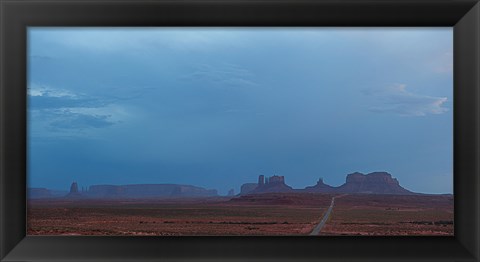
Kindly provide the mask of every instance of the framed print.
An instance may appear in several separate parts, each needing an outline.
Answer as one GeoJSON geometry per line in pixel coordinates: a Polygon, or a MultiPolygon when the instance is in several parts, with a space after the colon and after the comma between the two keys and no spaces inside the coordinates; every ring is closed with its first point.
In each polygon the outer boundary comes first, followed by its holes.
{"type": "Polygon", "coordinates": [[[7,261],[74,260],[97,261],[110,260],[213,260],[358,261],[362,260],[401,261],[479,261],[478,116],[480,7],[476,1],[356,2],[302,1],[184,1],[23,1],[1,0],[1,8],[1,217],[0,260],[7,261]]]}

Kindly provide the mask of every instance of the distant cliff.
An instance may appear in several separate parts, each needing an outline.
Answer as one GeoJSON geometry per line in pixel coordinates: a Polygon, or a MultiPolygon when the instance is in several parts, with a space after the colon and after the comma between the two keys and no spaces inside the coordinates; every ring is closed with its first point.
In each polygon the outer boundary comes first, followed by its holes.
{"type": "Polygon", "coordinates": [[[398,180],[392,177],[390,173],[384,172],[374,172],[366,175],[356,172],[351,174],[347,175],[346,182],[335,190],[339,192],[344,193],[364,193],[387,194],[399,194],[401,195],[412,194],[414,193],[400,186],[398,180]]]}
{"type": "Polygon", "coordinates": [[[260,175],[258,179],[258,183],[247,183],[242,185],[240,195],[250,194],[273,193],[277,193],[292,192],[297,191],[291,187],[286,184],[284,176],[279,176],[275,175],[270,177],[265,177],[264,175],[260,175]]]}
{"type": "Polygon", "coordinates": [[[27,192],[28,196],[28,198],[34,199],[39,198],[51,198],[52,196],[52,195],[51,191],[45,188],[29,188],[27,192]]]}
{"type": "Polygon", "coordinates": [[[188,185],[166,184],[134,184],[130,185],[94,185],[90,186],[88,191],[83,193],[89,197],[98,198],[145,198],[166,197],[171,198],[194,197],[209,197],[218,195],[216,190],[210,190],[200,187],[188,185]]]}
{"type": "Polygon", "coordinates": [[[28,188],[28,199],[54,198],[57,197],[72,199],[103,198],[186,198],[211,197],[218,196],[217,191],[212,189],[207,189],[200,187],[188,185],[168,184],[141,184],[119,185],[93,185],[88,188],[84,188],[80,191],[76,182],[71,183],[70,192],[62,191],[54,191],[44,188],[28,188]]]}
{"type": "Polygon", "coordinates": [[[259,176],[259,182],[256,188],[251,191],[250,193],[256,193],[285,192],[289,192],[293,191],[292,187],[289,186],[285,184],[285,181],[284,176],[277,176],[275,175],[270,177],[265,180],[263,175],[259,176]]]}
{"type": "Polygon", "coordinates": [[[324,179],[319,179],[316,185],[308,187],[307,187],[303,190],[306,192],[320,192],[329,193],[334,192],[338,189],[335,187],[333,187],[324,183],[323,180],[324,179]]]}
{"type": "Polygon", "coordinates": [[[54,198],[63,197],[69,192],[65,191],[57,190],[53,190],[45,188],[28,188],[27,192],[27,196],[30,200],[31,199],[54,198]]]}
{"type": "Polygon", "coordinates": [[[321,178],[316,185],[307,187],[303,189],[293,189],[285,183],[284,176],[273,176],[264,181],[264,175],[259,176],[259,181],[256,185],[253,183],[249,183],[242,185],[241,195],[252,194],[282,192],[300,192],[323,193],[359,193],[382,194],[393,194],[402,195],[417,194],[400,186],[399,181],[386,172],[375,172],[367,174],[366,175],[358,172],[347,175],[345,184],[335,187],[325,184],[321,178]]]}
{"type": "MultiPolygon", "coordinates": [[[[404,195],[417,194],[406,189],[399,185],[399,181],[386,172],[376,172],[365,174],[356,172],[347,175],[345,183],[340,186],[336,187],[325,184],[323,179],[319,179],[316,185],[310,186],[303,189],[294,189],[285,183],[285,177],[276,175],[269,177],[260,174],[257,183],[246,183],[241,186],[240,195],[270,193],[310,193],[359,193],[382,194],[391,194],[404,195]]],[[[95,198],[187,198],[210,197],[218,196],[217,190],[211,189],[207,189],[200,187],[190,185],[168,184],[141,184],[119,185],[93,185],[80,191],[76,182],[73,182],[68,193],[62,192],[61,196],[58,191],[54,191],[44,188],[29,188],[27,197],[31,199],[38,198],[64,197],[72,199],[95,198]]],[[[231,197],[234,193],[233,189],[228,192],[231,197]]]]}

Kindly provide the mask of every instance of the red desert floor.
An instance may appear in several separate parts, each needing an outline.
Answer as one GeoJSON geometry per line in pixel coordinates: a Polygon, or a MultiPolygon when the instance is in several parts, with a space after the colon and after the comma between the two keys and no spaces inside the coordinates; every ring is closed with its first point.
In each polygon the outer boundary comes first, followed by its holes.
{"type": "MultiPolygon", "coordinates": [[[[224,197],[207,199],[158,199],[76,200],[60,199],[30,200],[28,204],[28,235],[150,235],[154,236],[209,235],[308,235],[323,217],[334,195],[328,194],[300,193],[276,193],[274,194],[250,195],[232,199],[224,197]]],[[[427,195],[401,196],[389,195],[358,195],[337,196],[333,210],[326,224],[319,235],[453,235],[453,196],[444,195],[431,196],[427,195]]]]}

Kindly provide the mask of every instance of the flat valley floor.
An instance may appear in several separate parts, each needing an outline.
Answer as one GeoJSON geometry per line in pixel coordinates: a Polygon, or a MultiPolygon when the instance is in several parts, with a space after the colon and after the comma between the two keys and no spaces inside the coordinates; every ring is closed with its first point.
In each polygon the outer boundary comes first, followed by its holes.
{"type": "Polygon", "coordinates": [[[108,200],[82,199],[70,199],[62,198],[29,200],[27,214],[27,235],[112,235],[143,236],[181,236],[204,235],[230,236],[237,235],[268,235],[272,236],[309,235],[326,215],[333,197],[335,201],[332,211],[328,214],[326,222],[318,235],[323,236],[348,235],[453,236],[453,195],[411,195],[407,196],[362,194],[342,195],[311,193],[271,193],[273,194],[249,195],[232,198],[227,197],[196,199],[112,199],[108,200]]]}

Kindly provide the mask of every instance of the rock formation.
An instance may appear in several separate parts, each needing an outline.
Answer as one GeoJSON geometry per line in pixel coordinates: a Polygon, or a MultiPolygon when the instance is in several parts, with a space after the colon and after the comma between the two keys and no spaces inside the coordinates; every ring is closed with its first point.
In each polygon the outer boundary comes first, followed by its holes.
{"type": "Polygon", "coordinates": [[[71,185],[70,189],[70,193],[75,194],[73,193],[78,193],[78,186],[77,182],[73,182],[71,185]]]}
{"type": "Polygon", "coordinates": [[[47,198],[57,197],[73,199],[98,198],[173,198],[196,197],[211,197],[218,196],[217,191],[189,185],[167,184],[142,184],[120,185],[93,185],[88,188],[82,188],[80,193],[78,183],[72,182],[69,193],[62,191],[54,191],[43,188],[28,188],[28,198],[32,199],[39,198],[47,198]]]}
{"type": "Polygon", "coordinates": [[[413,194],[413,192],[409,191],[404,188],[400,186],[398,180],[392,177],[390,173],[384,172],[374,172],[366,175],[356,172],[351,174],[347,175],[346,179],[346,183],[337,188],[336,192],[347,193],[363,193],[386,194],[413,194]]]}
{"type": "Polygon", "coordinates": [[[255,183],[246,183],[242,185],[240,191],[240,195],[243,195],[251,193],[252,191],[256,189],[259,184],[255,183]]]}
{"type": "Polygon", "coordinates": [[[319,192],[328,193],[335,192],[336,188],[329,185],[325,184],[322,178],[320,178],[317,182],[317,184],[313,186],[307,187],[302,191],[309,192],[319,192]]]}
{"type": "Polygon", "coordinates": [[[264,184],[265,179],[264,175],[259,175],[258,182],[258,186],[263,186],[264,184]]]}
{"type": "MultiPolygon", "coordinates": [[[[376,172],[365,174],[357,172],[347,175],[345,183],[338,187],[334,187],[324,183],[323,179],[319,179],[315,186],[309,186],[303,189],[294,189],[285,183],[285,177],[276,175],[269,177],[260,174],[257,183],[246,183],[241,186],[240,195],[252,194],[296,192],[301,193],[359,193],[382,194],[391,194],[404,195],[417,194],[406,189],[399,185],[399,181],[386,172],[376,172]]],[[[56,197],[79,198],[168,198],[201,197],[213,197],[218,195],[216,190],[189,185],[167,184],[142,184],[120,185],[93,185],[86,189],[82,188],[81,192],[79,192],[78,183],[72,182],[69,193],[49,190],[45,188],[28,188],[28,198],[43,198],[56,197]]],[[[228,190],[228,196],[234,196],[234,189],[228,190]]]]}
{"type": "Polygon", "coordinates": [[[331,186],[324,183],[323,179],[319,179],[316,185],[307,187],[303,189],[293,189],[285,183],[285,180],[283,176],[274,176],[266,178],[263,175],[259,176],[258,184],[252,183],[242,184],[240,195],[253,194],[283,192],[331,193],[360,193],[383,194],[396,194],[403,195],[416,194],[400,186],[399,181],[386,172],[375,172],[367,174],[366,175],[358,172],[347,174],[346,181],[343,185],[336,187],[331,186]]]}
{"type": "Polygon", "coordinates": [[[264,175],[260,175],[257,184],[253,183],[247,183],[242,185],[240,195],[243,195],[253,193],[260,193],[283,192],[291,192],[294,190],[290,186],[286,185],[285,182],[284,176],[279,176],[275,175],[267,178],[264,177],[264,175]]]}
{"type": "Polygon", "coordinates": [[[257,188],[253,190],[252,194],[253,193],[260,193],[279,192],[290,192],[294,190],[289,186],[285,184],[285,181],[284,176],[279,176],[275,175],[268,178],[263,185],[259,184],[257,188]]]}
{"type": "Polygon", "coordinates": [[[30,199],[48,198],[52,197],[52,195],[51,191],[46,188],[29,188],[27,192],[29,200],[30,199]]]}
{"type": "Polygon", "coordinates": [[[78,190],[78,186],[77,182],[73,182],[71,185],[69,193],[65,196],[68,198],[80,198],[84,197],[78,190]]]}
{"type": "Polygon", "coordinates": [[[166,184],[133,184],[131,185],[94,185],[90,186],[87,194],[89,197],[100,198],[158,198],[156,197],[165,198],[199,197],[208,197],[217,196],[217,190],[210,190],[199,187],[188,185],[166,184]]]}

